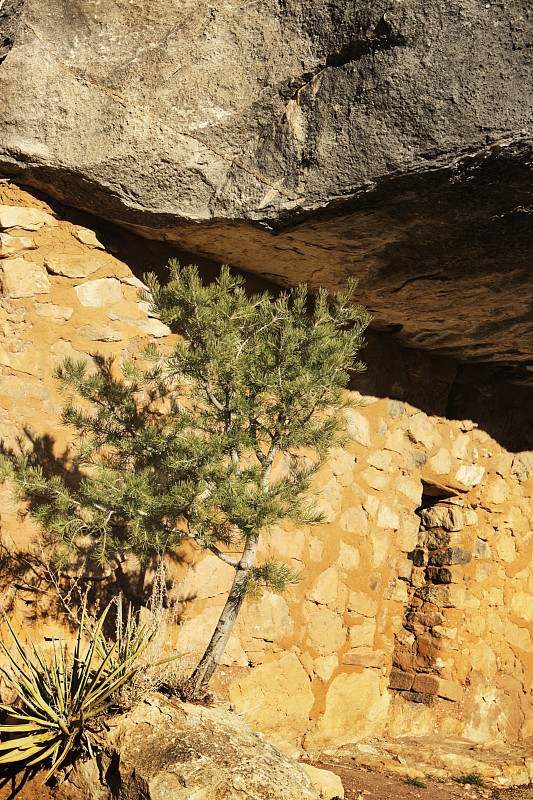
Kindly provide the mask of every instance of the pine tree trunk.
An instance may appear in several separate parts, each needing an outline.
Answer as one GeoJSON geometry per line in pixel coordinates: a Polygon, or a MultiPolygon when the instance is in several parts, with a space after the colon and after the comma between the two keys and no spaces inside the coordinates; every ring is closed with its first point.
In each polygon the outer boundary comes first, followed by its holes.
{"type": "Polygon", "coordinates": [[[187,682],[184,694],[185,699],[193,700],[201,689],[206,687],[221,659],[232,631],[244,599],[244,586],[246,578],[254,564],[259,540],[254,539],[246,545],[228,597],[210,641],[199,663],[189,678],[187,682]]]}

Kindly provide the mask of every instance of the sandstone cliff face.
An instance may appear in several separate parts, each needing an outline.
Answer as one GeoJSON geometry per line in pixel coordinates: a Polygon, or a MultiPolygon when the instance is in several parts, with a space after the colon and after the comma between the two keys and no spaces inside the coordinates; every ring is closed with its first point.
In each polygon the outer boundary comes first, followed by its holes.
{"type": "MultiPolygon", "coordinates": [[[[269,594],[259,603],[245,604],[218,676],[219,686],[225,684],[235,708],[258,730],[292,754],[355,742],[368,735],[421,735],[436,731],[481,742],[533,738],[533,504],[533,454],[522,446],[510,453],[499,434],[489,434],[490,413],[480,422],[445,412],[457,372],[454,363],[388,347],[386,340],[368,347],[369,371],[357,388],[366,398],[367,408],[349,411],[350,445],[335,449],[315,485],[326,520],[321,526],[276,528],[263,543],[260,558],[277,557],[302,570],[303,582],[282,597],[269,594]],[[384,385],[399,399],[389,399],[384,385]]],[[[170,343],[169,329],[148,316],[137,295],[139,281],[128,265],[103,247],[102,240],[113,242],[109,231],[94,231],[87,218],[61,219],[45,202],[4,184],[0,188],[0,437],[7,447],[23,442],[40,446],[42,457],[68,468],[70,434],[57,424],[62,402],[50,373],[66,355],[91,360],[95,352],[123,359],[149,338],[170,343]]],[[[19,625],[30,624],[49,637],[57,630],[57,621],[48,610],[47,577],[39,565],[38,534],[5,489],[0,513],[2,602],[19,625]]],[[[183,552],[183,561],[171,563],[184,616],[177,645],[193,661],[211,634],[227,591],[232,569],[213,557],[183,552]]],[[[71,570],[95,587],[123,588],[139,600],[150,591],[150,576],[131,560],[96,575],[80,563],[71,570]]],[[[501,389],[511,409],[512,392],[508,386],[501,389]]]]}
{"type": "Polygon", "coordinates": [[[339,0],[261,0],[253,3],[160,1],[155,12],[152,0],[68,0],[10,0],[2,6],[0,19],[5,57],[0,72],[3,99],[0,123],[0,166],[6,172],[66,202],[181,247],[287,283],[303,280],[335,288],[351,273],[360,277],[363,299],[375,314],[375,326],[393,331],[403,343],[468,360],[495,360],[522,382],[530,380],[527,364],[533,353],[531,258],[531,58],[532,12],[529,0],[506,4],[482,0],[377,0],[373,3],[339,0]]]}

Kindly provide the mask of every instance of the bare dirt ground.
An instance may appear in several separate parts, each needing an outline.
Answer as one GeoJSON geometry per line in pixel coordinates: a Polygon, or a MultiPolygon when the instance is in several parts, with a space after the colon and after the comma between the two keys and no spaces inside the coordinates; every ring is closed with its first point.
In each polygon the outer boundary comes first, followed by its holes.
{"type": "MultiPolygon", "coordinates": [[[[438,781],[432,778],[424,779],[425,788],[410,784],[400,776],[359,766],[348,758],[342,762],[318,761],[309,762],[315,766],[335,772],[342,780],[345,793],[345,800],[486,800],[533,800],[533,785],[519,787],[508,789],[498,789],[488,786],[482,787],[458,784],[452,780],[446,781],[438,781]]],[[[43,772],[31,777],[25,777],[19,773],[16,777],[3,776],[0,780],[0,800],[80,800],[68,785],[61,785],[50,788],[41,784],[43,772]]]]}
{"type": "Polygon", "coordinates": [[[342,779],[346,800],[480,800],[487,798],[494,800],[533,800],[533,785],[504,789],[500,789],[486,785],[482,787],[458,783],[452,780],[439,780],[429,777],[422,780],[426,788],[409,783],[407,778],[394,774],[362,767],[347,756],[334,761],[315,761],[309,762],[314,766],[334,772],[342,779]]]}
{"type": "Polygon", "coordinates": [[[50,787],[42,785],[42,780],[45,774],[43,771],[32,775],[26,775],[23,773],[12,775],[5,773],[0,777],[0,800],[81,800],[73,792],[73,790],[63,786],[50,787]]]}

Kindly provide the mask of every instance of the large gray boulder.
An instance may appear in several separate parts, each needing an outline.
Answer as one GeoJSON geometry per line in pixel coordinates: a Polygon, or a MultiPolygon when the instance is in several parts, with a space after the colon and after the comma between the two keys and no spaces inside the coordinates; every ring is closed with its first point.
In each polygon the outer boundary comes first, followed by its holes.
{"type": "Polygon", "coordinates": [[[517,378],[527,380],[526,364],[533,356],[531,225],[532,108],[531,89],[533,11],[530,0],[371,0],[179,0],[4,0],[0,7],[0,93],[0,170],[71,204],[132,228],[146,236],[170,240],[191,253],[206,255],[287,283],[303,280],[336,288],[352,273],[360,277],[362,298],[375,314],[375,327],[394,333],[403,343],[470,360],[497,360],[512,367],[517,378]]]}
{"type": "Polygon", "coordinates": [[[78,797],[90,800],[204,800],[318,800],[319,794],[308,775],[296,761],[260,739],[240,716],[212,708],[152,700],[142,703],[129,713],[111,720],[104,746],[92,760],[77,764],[69,777],[69,786],[78,791],[78,797]]]}

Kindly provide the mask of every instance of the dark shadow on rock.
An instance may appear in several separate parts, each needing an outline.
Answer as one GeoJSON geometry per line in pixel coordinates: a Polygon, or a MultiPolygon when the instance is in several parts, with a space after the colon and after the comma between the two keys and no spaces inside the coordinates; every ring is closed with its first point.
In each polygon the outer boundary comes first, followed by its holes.
{"type": "Polygon", "coordinates": [[[0,768],[0,791],[10,786],[11,790],[9,794],[5,796],[4,800],[14,800],[24,789],[29,781],[36,778],[40,771],[34,767],[30,767],[22,768],[8,765],[0,768]]]}
{"type": "MultiPolygon", "coordinates": [[[[102,610],[106,605],[119,596],[136,611],[149,602],[153,587],[153,577],[156,573],[159,556],[155,551],[134,570],[124,570],[124,562],[119,555],[104,568],[94,559],[94,545],[90,540],[81,542],[65,567],[56,570],[53,557],[57,541],[42,528],[33,549],[16,550],[0,540],[0,590],[4,592],[3,609],[8,614],[12,608],[15,597],[22,598],[27,607],[26,619],[35,623],[50,619],[50,604],[38,602],[46,595],[51,596],[56,612],[72,630],[76,629],[82,604],[86,601],[89,608],[102,610]]],[[[39,437],[31,428],[25,428],[16,448],[7,447],[0,441],[0,454],[15,464],[21,452],[27,453],[30,464],[42,466],[46,478],[59,475],[66,485],[75,490],[83,476],[77,465],[72,462],[72,454],[66,451],[60,454],[55,453],[54,438],[48,434],[39,437]]],[[[29,514],[44,500],[37,496],[22,495],[29,514]]],[[[112,608],[106,620],[105,632],[112,636],[115,631],[116,611],[112,608]]],[[[172,554],[172,559],[180,565],[183,561],[179,554],[172,554]]],[[[169,578],[165,587],[168,593],[172,585],[169,578]]]]}
{"type": "Polygon", "coordinates": [[[13,46],[20,23],[24,4],[24,0],[5,0],[0,6],[0,65],[4,61],[13,46]]]}
{"type": "Polygon", "coordinates": [[[434,355],[425,351],[403,347],[394,339],[394,335],[370,331],[366,336],[367,344],[361,355],[368,367],[364,374],[355,376],[350,387],[364,394],[406,402],[430,415],[445,417],[449,420],[471,420],[509,451],[519,452],[533,448],[533,386],[522,384],[520,376],[514,375],[511,368],[500,364],[461,364],[451,358],[434,355]]]}
{"type": "Polygon", "coordinates": [[[54,449],[54,438],[49,434],[39,435],[31,427],[27,426],[23,428],[23,435],[18,436],[16,447],[8,446],[0,440],[0,455],[13,463],[23,454],[28,457],[28,461],[31,466],[40,465],[46,478],[59,474],[69,485],[74,487],[79,484],[81,474],[76,466],[72,464],[71,454],[65,449],[59,456],[54,449]]]}
{"type": "MultiPolygon", "coordinates": [[[[403,339],[405,332],[403,324],[378,314],[372,324],[362,356],[367,365],[366,374],[354,376],[351,388],[382,398],[398,399],[406,402],[430,415],[444,416],[450,419],[470,419],[507,449],[516,452],[533,447],[533,384],[526,382],[532,368],[525,363],[513,364],[512,353],[502,354],[502,361],[473,363],[459,362],[451,356],[437,355],[429,350],[405,346],[403,339]]],[[[135,276],[142,280],[146,272],[154,272],[163,283],[167,279],[169,258],[175,258],[183,264],[196,263],[205,280],[212,280],[218,273],[220,265],[215,261],[178,248],[170,243],[140,236],[112,223],[76,209],[33,189],[35,196],[47,202],[58,217],[79,226],[93,229],[105,248],[129,266],[135,276]]],[[[430,249],[443,253],[442,232],[422,209],[424,198],[415,193],[418,177],[412,176],[414,186],[406,188],[406,200],[416,204],[418,217],[425,220],[422,233],[415,236],[428,259],[430,249]]],[[[419,270],[411,262],[406,251],[395,242],[394,258],[397,270],[409,280],[418,281],[419,270]]],[[[238,270],[244,275],[251,291],[269,290],[275,294],[281,287],[265,278],[238,270]]],[[[492,181],[487,197],[476,211],[481,221],[493,195],[501,193],[497,181],[492,181]]],[[[450,229],[457,211],[451,199],[440,212],[450,229]]],[[[522,243],[522,259],[524,255],[524,236],[513,237],[501,236],[502,245],[514,247],[513,238],[522,243]]],[[[331,206],[326,212],[316,212],[317,218],[330,219],[331,225],[335,224],[335,211],[331,206]]],[[[467,203],[471,190],[467,181],[457,189],[467,203]]],[[[404,215],[403,223],[408,224],[408,209],[396,204],[395,213],[404,215]]],[[[363,208],[366,201],[364,197],[350,202],[363,208]]],[[[474,261],[474,251],[467,247],[470,260],[474,261]]],[[[437,183],[444,179],[437,174],[433,179],[437,183]]],[[[517,223],[523,226],[524,220],[518,214],[517,223]]],[[[475,274],[476,280],[483,281],[483,274],[475,274]]],[[[450,350],[453,350],[453,336],[450,332],[450,350]]],[[[388,205],[386,195],[381,202],[388,205]]]]}
{"type": "Polygon", "coordinates": [[[446,408],[446,416],[450,418],[473,420],[509,451],[516,452],[533,449],[533,387],[504,380],[502,376],[506,372],[491,364],[465,365],[458,365],[456,378],[451,387],[446,408]]]}

